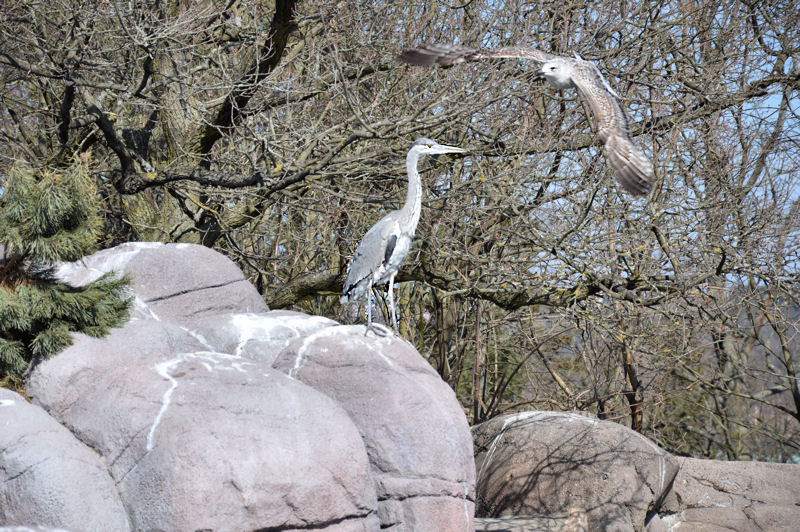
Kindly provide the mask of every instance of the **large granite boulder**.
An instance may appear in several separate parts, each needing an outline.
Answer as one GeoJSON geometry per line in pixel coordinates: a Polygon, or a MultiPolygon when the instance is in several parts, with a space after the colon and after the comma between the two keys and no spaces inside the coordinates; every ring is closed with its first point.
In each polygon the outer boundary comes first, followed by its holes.
{"type": "Polygon", "coordinates": [[[0,532],[70,532],[70,531],[60,527],[37,526],[21,525],[11,525],[7,526],[0,526],[0,532]]]}
{"type": "Polygon", "coordinates": [[[639,434],[618,424],[575,413],[549,412],[523,412],[493,419],[473,429],[477,475],[476,492],[477,507],[476,516],[487,517],[541,515],[586,514],[589,530],[643,530],[648,513],[658,508],[666,495],[678,470],[676,459],[639,434]]]}
{"type": "Polygon", "coordinates": [[[348,412],[364,438],[377,490],[379,515],[383,530],[435,530],[441,532],[471,530],[474,510],[474,463],[469,427],[452,390],[408,342],[391,334],[379,335],[370,330],[367,335],[364,326],[340,326],[321,329],[290,344],[275,360],[274,367],[332,397],[348,412]]]}
{"type": "Polygon", "coordinates": [[[647,529],[653,532],[670,531],[720,532],[727,530],[743,531],[780,530],[797,530],[800,525],[800,465],[757,462],[738,462],[707,460],[688,458],[678,458],[680,469],[657,517],[647,529]]]}
{"type": "Polygon", "coordinates": [[[561,515],[557,514],[514,517],[482,518],[475,518],[475,532],[590,532],[585,512],[577,509],[568,514],[561,515]]]}
{"type": "Polygon", "coordinates": [[[297,528],[347,520],[364,525],[353,529],[368,530],[375,523],[376,498],[363,441],[349,417],[336,402],[262,363],[253,362],[231,354],[210,350],[177,325],[136,321],[100,340],[79,335],[74,345],[36,369],[27,386],[30,396],[104,458],[136,530],[247,530],[271,527],[297,528]]]}
{"type": "Polygon", "coordinates": [[[132,530],[246,530],[253,529],[376,530],[384,526],[396,530],[447,530],[439,525],[458,509],[457,527],[468,527],[473,511],[474,471],[469,430],[454,395],[410,346],[399,340],[375,339],[371,358],[397,361],[388,379],[386,370],[363,357],[355,380],[320,337],[364,339],[364,328],[341,326],[327,319],[294,312],[270,311],[233,263],[209,249],[190,245],[127,244],[60,267],[57,275],[73,284],[88,282],[113,269],[132,276],[135,305],[130,322],[100,340],[76,334],[74,345],[34,369],[26,387],[29,396],[72,433],[74,439],[103,464],[112,495],[122,501],[132,530]],[[285,366],[286,360],[296,361],[300,345],[303,360],[324,363],[329,356],[334,379],[301,379],[299,368],[285,366]],[[372,430],[347,394],[374,401],[387,401],[385,416],[376,408],[371,417],[383,430],[372,430]],[[419,404],[399,401],[399,397],[419,395],[426,388],[426,412],[402,412],[419,404]],[[397,471],[387,471],[385,464],[397,464],[397,471]],[[436,441],[439,447],[420,448],[436,441]]]}
{"type": "Polygon", "coordinates": [[[15,392],[0,387],[0,525],[23,525],[31,523],[48,527],[63,527],[89,531],[128,531],[130,527],[124,507],[103,460],[39,407],[31,404],[15,392]]]}
{"type": "Polygon", "coordinates": [[[72,285],[81,285],[90,282],[111,271],[130,274],[135,298],[134,317],[141,319],[164,320],[180,323],[190,323],[204,316],[215,316],[228,312],[234,313],[265,312],[268,308],[256,289],[247,281],[239,268],[223,255],[203,246],[186,244],[128,243],[113,248],[101,251],[76,262],[63,264],[57,271],[58,278],[72,285]]]}

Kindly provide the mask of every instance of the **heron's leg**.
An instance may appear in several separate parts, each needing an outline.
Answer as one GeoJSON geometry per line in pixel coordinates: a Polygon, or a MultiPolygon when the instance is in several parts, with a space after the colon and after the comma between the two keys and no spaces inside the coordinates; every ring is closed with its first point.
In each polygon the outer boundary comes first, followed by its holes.
{"type": "Polygon", "coordinates": [[[393,286],[396,273],[391,273],[389,280],[389,301],[391,320],[392,326],[397,333],[398,330],[398,326],[395,307],[393,293],[393,286]]]}
{"type": "Polygon", "coordinates": [[[366,293],[366,302],[368,318],[368,323],[365,329],[365,336],[370,329],[372,325],[372,305],[371,307],[373,281],[370,279],[366,293]]]}
{"type": "Polygon", "coordinates": [[[373,284],[371,280],[368,285],[367,294],[367,300],[366,305],[367,303],[368,319],[368,325],[372,325],[372,296],[373,298],[372,289],[373,284]]]}

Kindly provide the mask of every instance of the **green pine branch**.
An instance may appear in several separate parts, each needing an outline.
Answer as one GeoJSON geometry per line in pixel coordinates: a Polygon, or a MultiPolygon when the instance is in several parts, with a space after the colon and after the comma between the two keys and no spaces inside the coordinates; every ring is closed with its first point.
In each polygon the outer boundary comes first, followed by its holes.
{"type": "Polygon", "coordinates": [[[61,261],[74,261],[92,252],[97,241],[102,223],[96,190],[84,166],[78,164],[61,173],[46,171],[37,173],[27,169],[16,168],[12,170],[7,187],[0,198],[0,243],[4,248],[0,254],[0,382],[14,382],[26,372],[31,362],[43,360],[55,354],[71,344],[73,331],[97,337],[104,335],[113,327],[121,324],[127,319],[130,303],[129,278],[108,274],[85,286],[75,287],[57,281],[49,265],[61,261]]]}

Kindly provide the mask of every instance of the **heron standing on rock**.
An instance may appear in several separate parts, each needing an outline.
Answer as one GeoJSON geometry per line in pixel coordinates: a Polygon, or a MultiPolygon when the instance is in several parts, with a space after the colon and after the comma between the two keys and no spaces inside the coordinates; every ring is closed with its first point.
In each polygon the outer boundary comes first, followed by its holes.
{"type": "MultiPolygon", "coordinates": [[[[351,301],[359,301],[370,294],[373,286],[389,282],[389,305],[392,325],[396,332],[398,327],[393,294],[394,279],[402,263],[410,249],[421,211],[422,186],[417,167],[419,159],[422,155],[453,153],[464,153],[466,149],[440,144],[428,138],[418,138],[412,145],[406,157],[406,165],[408,177],[408,189],[405,204],[401,209],[392,211],[386,215],[367,232],[359,244],[349,265],[341,299],[342,305],[346,305],[351,301]]],[[[372,315],[371,306],[367,300],[368,318],[368,331],[372,324],[372,315]]]]}

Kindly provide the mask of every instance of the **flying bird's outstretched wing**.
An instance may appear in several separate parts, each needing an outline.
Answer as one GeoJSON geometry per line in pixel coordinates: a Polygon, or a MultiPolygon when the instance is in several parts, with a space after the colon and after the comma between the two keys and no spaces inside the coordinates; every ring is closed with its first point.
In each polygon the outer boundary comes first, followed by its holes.
{"type": "Polygon", "coordinates": [[[595,65],[584,60],[572,60],[572,81],[592,109],[597,125],[598,135],[604,144],[609,163],[615,172],[618,180],[625,190],[636,195],[642,195],[647,193],[655,179],[653,167],[650,161],[634,143],[630,133],[627,117],[620,106],[616,95],[595,65]]]}
{"type": "Polygon", "coordinates": [[[452,45],[428,45],[404,51],[397,58],[402,61],[414,65],[430,65],[449,66],[469,61],[496,58],[516,58],[529,59],[539,62],[544,62],[557,57],[557,56],[529,47],[505,47],[492,50],[483,50],[469,47],[452,45]]]}
{"type": "Polygon", "coordinates": [[[618,97],[594,64],[579,58],[572,58],[550,54],[531,47],[507,47],[490,50],[451,45],[424,45],[417,48],[404,51],[398,56],[399,60],[413,65],[450,66],[469,61],[497,58],[516,58],[529,59],[544,65],[545,70],[549,65],[556,70],[539,72],[551,83],[561,89],[574,84],[592,109],[597,124],[598,134],[605,146],[607,158],[620,183],[626,191],[638,195],[646,194],[655,180],[652,163],[634,143],[631,136],[626,115],[619,104],[618,97]]]}

